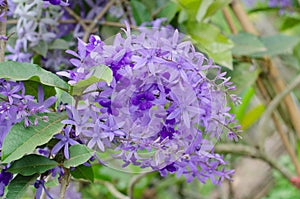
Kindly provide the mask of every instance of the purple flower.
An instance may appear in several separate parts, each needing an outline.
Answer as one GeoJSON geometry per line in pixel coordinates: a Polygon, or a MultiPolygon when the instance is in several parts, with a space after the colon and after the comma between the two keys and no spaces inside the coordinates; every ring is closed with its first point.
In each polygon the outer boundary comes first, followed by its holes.
{"type": "MultiPolygon", "coordinates": [[[[28,117],[37,113],[48,112],[48,108],[56,101],[56,97],[51,97],[44,101],[44,94],[43,89],[39,85],[38,104],[32,95],[25,95],[25,88],[23,82],[17,82],[9,81],[2,79],[0,79],[0,123],[0,147],[6,135],[12,126],[13,125],[24,120],[24,125],[27,126],[32,125],[28,117]]],[[[38,118],[37,116],[33,123],[34,125],[38,125],[38,118]]],[[[42,120],[46,121],[48,117],[41,117],[42,120]]]]}
{"type": "Polygon", "coordinates": [[[209,178],[215,183],[230,176],[230,172],[222,169],[226,164],[221,156],[213,152],[214,143],[209,139],[219,139],[221,134],[228,133],[230,129],[236,130],[234,116],[229,113],[230,108],[226,105],[226,98],[228,94],[234,87],[219,67],[203,54],[196,51],[190,41],[183,41],[183,37],[177,30],[162,28],[157,29],[141,28],[138,33],[133,33],[127,27],[124,36],[118,33],[111,44],[107,44],[94,36],[90,38],[90,42],[86,44],[79,40],[78,47],[79,52],[67,51],[78,58],[70,60],[76,68],[72,71],[65,71],[63,75],[69,77],[71,83],[87,79],[89,70],[93,66],[102,64],[110,67],[113,73],[113,81],[108,85],[102,82],[93,84],[86,90],[87,94],[81,97],[85,104],[80,107],[71,107],[72,111],[68,120],[63,121],[64,124],[73,125],[76,131],[76,135],[81,137],[90,148],[97,148],[101,151],[111,149],[119,153],[113,156],[122,160],[124,164],[119,167],[123,168],[130,164],[159,171],[163,175],[174,172],[179,176],[184,175],[189,182],[196,178],[204,184],[209,178]],[[215,76],[210,77],[206,75],[214,71],[215,76]]]}
{"type": "Polygon", "coordinates": [[[115,136],[125,136],[125,134],[121,129],[125,122],[121,122],[117,123],[116,122],[113,117],[114,116],[109,116],[107,120],[104,124],[100,123],[99,126],[102,130],[102,133],[101,133],[103,137],[108,137],[111,142],[113,140],[115,136]]]}
{"type": "MultiPolygon", "coordinates": [[[[5,16],[5,12],[3,10],[0,14],[0,22],[5,22],[6,20],[5,16]]],[[[3,37],[5,36],[0,35],[3,37]]],[[[1,3],[1,2],[0,1],[0,3],[1,3]]]]}
{"type": "Polygon", "coordinates": [[[64,155],[66,159],[68,159],[70,158],[69,153],[69,145],[71,146],[76,144],[80,144],[77,141],[70,137],[72,134],[72,128],[71,126],[67,126],[63,129],[64,135],[60,134],[57,134],[54,136],[55,138],[61,140],[52,148],[51,153],[52,154],[57,154],[60,149],[64,148],[64,155]]]}
{"type": "Polygon", "coordinates": [[[152,101],[156,100],[153,94],[153,93],[146,91],[145,92],[134,94],[134,95],[131,99],[131,103],[136,106],[138,106],[139,109],[143,111],[146,110],[150,109],[153,105],[152,101]]]}
{"type": "Polygon", "coordinates": [[[9,172],[5,171],[7,170],[7,168],[3,168],[0,174],[0,196],[1,198],[4,194],[5,185],[6,187],[12,179],[13,178],[13,174],[9,172]]]}
{"type": "Polygon", "coordinates": [[[49,197],[50,199],[54,199],[53,198],[48,191],[45,186],[45,182],[44,179],[40,179],[42,180],[36,180],[35,184],[34,182],[34,187],[36,188],[36,192],[35,197],[36,199],[40,199],[43,191],[45,191],[45,192],[48,198],[49,197]]]}
{"type": "Polygon", "coordinates": [[[88,121],[90,117],[89,113],[87,111],[83,112],[80,112],[73,107],[71,109],[67,109],[67,110],[69,114],[69,119],[65,120],[62,121],[63,125],[64,124],[74,125],[75,127],[75,135],[77,136],[81,134],[83,132],[88,131],[89,126],[90,127],[93,127],[93,124],[89,122],[88,121]]]}
{"type": "MultiPolygon", "coordinates": [[[[82,199],[82,194],[77,190],[75,185],[77,185],[73,183],[75,182],[70,182],[69,186],[67,188],[65,195],[65,199],[82,199]]],[[[60,187],[58,186],[54,186],[56,187],[51,187],[49,188],[49,192],[53,197],[58,198],[59,198],[60,194],[60,187]]]]}
{"type": "Polygon", "coordinates": [[[29,106],[30,109],[33,114],[37,113],[48,112],[47,108],[48,108],[56,102],[56,97],[54,96],[49,97],[48,99],[44,100],[44,90],[42,86],[40,84],[38,87],[38,103],[31,103],[29,106]]]}
{"type": "Polygon", "coordinates": [[[0,0],[0,6],[3,7],[6,5],[5,1],[4,0],[0,0]]]}

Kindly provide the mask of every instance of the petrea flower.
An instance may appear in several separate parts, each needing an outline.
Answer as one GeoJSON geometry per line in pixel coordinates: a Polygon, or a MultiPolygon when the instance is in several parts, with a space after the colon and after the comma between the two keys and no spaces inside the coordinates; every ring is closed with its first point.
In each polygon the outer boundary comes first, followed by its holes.
{"type": "Polygon", "coordinates": [[[35,114],[35,113],[48,112],[48,110],[47,109],[56,102],[56,97],[54,96],[49,97],[48,99],[44,100],[44,91],[42,86],[40,85],[38,85],[38,103],[32,104],[30,104],[29,108],[30,108],[32,113],[35,114]]]}
{"type": "Polygon", "coordinates": [[[107,120],[104,124],[102,123],[99,124],[99,127],[102,129],[102,133],[101,133],[103,137],[108,137],[111,142],[113,140],[115,136],[125,136],[125,134],[121,129],[125,122],[121,122],[117,124],[113,117],[111,116],[109,116],[107,120]]]}
{"type": "Polygon", "coordinates": [[[53,198],[48,191],[45,186],[45,182],[44,179],[40,179],[42,180],[36,180],[35,184],[34,182],[34,187],[36,188],[36,192],[35,197],[36,199],[40,199],[43,191],[45,191],[45,192],[48,198],[49,197],[50,199],[54,199],[53,198]]]}
{"type": "Polygon", "coordinates": [[[74,126],[77,136],[81,136],[89,148],[97,148],[101,151],[112,149],[119,153],[113,157],[124,160],[124,167],[130,164],[159,171],[163,175],[175,172],[177,176],[184,175],[189,183],[195,178],[204,183],[209,179],[216,183],[225,178],[230,178],[231,172],[223,169],[226,164],[221,156],[213,152],[213,143],[209,139],[220,139],[220,134],[227,133],[230,139],[235,139],[235,131],[239,130],[233,115],[229,113],[230,108],[226,104],[227,96],[237,101],[239,99],[227,94],[235,88],[219,67],[201,53],[196,51],[190,41],[184,41],[184,37],[176,30],[164,28],[151,29],[147,28],[141,28],[138,33],[133,33],[127,28],[124,36],[117,34],[111,45],[105,43],[99,38],[92,35],[88,43],[78,40],[78,53],[71,51],[67,52],[78,58],[70,60],[75,67],[74,71],[63,71],[63,75],[68,77],[71,83],[88,78],[92,67],[101,64],[109,66],[113,73],[113,79],[109,86],[102,82],[96,83],[86,90],[87,94],[82,97],[85,105],[81,107],[71,107],[72,113],[63,123],[74,126]],[[98,92],[89,92],[91,88],[96,89],[98,92]],[[209,77],[205,74],[211,73],[209,77]]]}
{"type": "MultiPolygon", "coordinates": [[[[82,199],[82,193],[77,190],[75,185],[77,185],[73,183],[72,180],[67,188],[65,195],[65,199],[82,199]]],[[[55,198],[59,198],[60,194],[60,187],[58,186],[53,186],[55,187],[50,187],[49,189],[49,193],[55,198]]]]}
{"type": "Polygon", "coordinates": [[[4,194],[5,185],[6,187],[12,179],[13,178],[13,174],[9,172],[7,172],[7,168],[3,168],[0,174],[0,196],[1,198],[4,194]]]}
{"type": "MultiPolygon", "coordinates": [[[[291,0],[264,0],[264,2],[267,2],[268,6],[274,8],[280,8],[279,13],[282,14],[286,13],[287,10],[292,10],[293,8],[293,1],[291,0]]],[[[254,7],[252,6],[258,1],[256,0],[243,0],[243,1],[246,5],[246,6],[250,7],[254,7]]]]}
{"type": "Polygon", "coordinates": [[[74,125],[75,127],[75,136],[77,136],[84,132],[88,131],[88,128],[93,127],[94,125],[88,121],[90,117],[90,115],[87,111],[83,112],[79,111],[73,107],[71,109],[67,109],[67,110],[69,114],[69,119],[65,120],[62,121],[63,125],[64,124],[74,125]]]}
{"type": "Polygon", "coordinates": [[[68,0],[66,2],[59,0],[44,0],[45,2],[49,2],[50,4],[55,5],[68,6],[69,4],[68,5],[68,0]]]}
{"type": "Polygon", "coordinates": [[[0,6],[3,7],[6,5],[5,1],[4,0],[0,0],[0,6]]]}
{"type": "MultiPolygon", "coordinates": [[[[0,14],[0,22],[5,22],[5,20],[6,20],[4,16],[5,16],[5,12],[3,10],[0,14]]],[[[1,3],[1,2],[0,1],[0,3],[1,3]]]]}
{"type": "Polygon", "coordinates": [[[64,135],[60,134],[57,134],[54,136],[55,138],[60,140],[52,149],[51,154],[57,154],[60,149],[64,148],[64,155],[66,159],[69,159],[69,145],[72,146],[72,145],[79,144],[77,141],[70,137],[71,134],[72,136],[72,128],[71,126],[67,126],[63,129],[64,135]]]}
{"type": "MultiPolygon", "coordinates": [[[[16,82],[0,79],[0,130],[1,128],[0,135],[0,146],[2,146],[2,143],[6,135],[9,131],[11,127],[15,124],[24,120],[24,125],[27,126],[31,125],[31,122],[28,117],[37,113],[48,112],[48,109],[57,99],[53,96],[44,101],[44,93],[41,85],[40,87],[39,85],[38,102],[34,99],[34,96],[26,95],[24,83],[20,82],[16,82]]],[[[38,116],[33,123],[34,125],[38,125],[38,116]]],[[[48,119],[45,117],[40,118],[45,121],[48,119]]]]}

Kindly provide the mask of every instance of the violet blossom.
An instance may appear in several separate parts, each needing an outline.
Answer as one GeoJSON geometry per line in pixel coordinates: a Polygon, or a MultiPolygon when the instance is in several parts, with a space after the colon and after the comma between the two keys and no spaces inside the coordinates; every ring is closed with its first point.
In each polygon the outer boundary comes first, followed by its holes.
{"type": "Polygon", "coordinates": [[[191,42],[184,40],[184,36],[176,30],[162,27],[154,29],[140,28],[139,33],[133,33],[128,27],[124,32],[126,36],[116,35],[112,45],[106,44],[97,38],[95,43],[95,36],[91,36],[90,41],[87,45],[79,39],[78,52],[67,51],[77,58],[70,59],[76,69],[69,71],[58,73],[69,78],[69,83],[74,84],[89,77],[92,66],[104,64],[113,71],[113,81],[108,85],[101,83],[97,83],[92,86],[98,90],[80,97],[85,103],[83,107],[71,108],[73,114],[64,124],[73,125],[76,130],[76,135],[81,137],[86,144],[93,149],[97,145],[101,152],[107,149],[113,149],[118,153],[113,156],[124,161],[124,166],[131,164],[144,168],[149,167],[154,170],[160,171],[163,176],[169,173],[175,173],[179,176],[184,175],[189,182],[196,178],[204,183],[210,178],[214,184],[225,178],[230,178],[231,171],[225,169],[226,163],[221,156],[213,152],[213,140],[219,140],[222,134],[228,133],[228,139],[235,139],[239,130],[233,115],[229,113],[230,109],[227,105],[227,99],[234,100],[234,103],[239,103],[239,99],[233,94],[228,94],[234,88],[219,66],[215,65],[211,59],[207,58],[201,53],[196,51],[191,42]],[[210,70],[216,73],[210,77],[205,76],[210,70]]]}

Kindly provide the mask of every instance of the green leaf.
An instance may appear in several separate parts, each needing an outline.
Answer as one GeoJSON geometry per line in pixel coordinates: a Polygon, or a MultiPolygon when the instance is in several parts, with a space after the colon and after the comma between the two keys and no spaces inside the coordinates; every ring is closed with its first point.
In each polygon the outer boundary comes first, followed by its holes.
{"type": "Polygon", "coordinates": [[[255,82],[257,78],[260,73],[260,68],[257,68],[252,65],[253,64],[245,63],[239,63],[237,66],[236,64],[234,68],[232,71],[228,71],[228,76],[230,76],[232,77],[231,81],[235,83],[236,87],[237,88],[235,92],[239,94],[243,92],[253,85],[255,82]]]}
{"type": "Polygon", "coordinates": [[[27,176],[23,176],[19,174],[9,183],[8,187],[8,191],[6,197],[6,199],[18,199],[22,198],[22,197],[25,193],[29,185],[32,185],[36,179],[37,179],[38,175],[27,176]]]}
{"type": "Polygon", "coordinates": [[[196,14],[196,20],[199,22],[201,22],[203,19],[207,11],[207,10],[211,4],[212,4],[214,0],[202,0],[200,4],[200,8],[199,6],[197,13],[196,14]]]}
{"type": "Polygon", "coordinates": [[[188,14],[185,10],[181,10],[179,13],[178,18],[178,23],[181,24],[188,20],[189,18],[188,14]]]}
{"type": "Polygon", "coordinates": [[[293,47],[299,42],[299,37],[293,36],[282,35],[278,34],[279,35],[275,35],[266,37],[262,37],[261,40],[264,45],[267,49],[268,50],[264,52],[256,53],[252,54],[252,56],[257,57],[262,57],[266,55],[271,56],[273,56],[286,53],[292,51],[293,47]]]}
{"type": "Polygon", "coordinates": [[[207,53],[209,57],[213,58],[214,62],[220,65],[232,70],[233,69],[232,60],[232,55],[231,51],[223,51],[225,52],[220,52],[216,53],[208,52],[207,53]]]}
{"type": "Polygon", "coordinates": [[[88,161],[94,153],[93,150],[89,149],[87,146],[79,144],[75,144],[77,145],[73,145],[69,148],[70,158],[64,162],[64,166],[67,168],[71,167],[75,167],[84,163],[88,161]]]}
{"type": "Polygon", "coordinates": [[[298,25],[300,25],[300,17],[299,15],[296,15],[292,16],[287,16],[285,17],[283,22],[280,28],[281,30],[285,30],[290,29],[298,25]]]}
{"type": "Polygon", "coordinates": [[[232,1],[233,0],[214,0],[212,4],[209,7],[206,12],[205,18],[206,18],[213,15],[218,11],[220,10],[232,1]]]}
{"type": "Polygon", "coordinates": [[[3,142],[2,151],[2,159],[3,163],[8,163],[15,160],[19,159],[28,153],[32,153],[35,148],[46,143],[56,134],[60,132],[64,125],[60,122],[68,117],[65,113],[44,113],[37,116],[32,116],[28,118],[33,124],[35,117],[48,116],[48,122],[45,122],[40,119],[38,125],[34,126],[24,127],[24,122],[18,123],[14,125],[6,136],[3,142]]]}
{"type": "Polygon", "coordinates": [[[58,49],[65,50],[69,49],[69,43],[66,41],[62,39],[57,39],[55,40],[49,44],[48,49],[58,49]]]}
{"type": "Polygon", "coordinates": [[[8,171],[12,173],[18,174],[18,173],[24,176],[30,176],[36,173],[39,174],[43,173],[48,170],[54,168],[59,163],[55,162],[57,161],[51,160],[43,156],[35,154],[30,154],[32,155],[25,156],[22,158],[12,163],[13,164],[9,167],[8,171]]]}
{"type": "Polygon", "coordinates": [[[61,79],[56,75],[46,70],[35,64],[27,63],[22,63],[18,62],[8,61],[9,62],[4,62],[0,63],[0,78],[4,78],[9,79],[16,81],[22,81],[29,80],[42,83],[43,84],[48,86],[57,87],[67,91],[69,90],[69,88],[68,84],[61,79]]]}
{"type": "Polygon", "coordinates": [[[175,16],[179,9],[178,5],[175,3],[171,1],[169,2],[168,2],[162,10],[158,13],[157,17],[160,18],[167,18],[169,23],[171,20],[172,22],[172,20],[175,16]]]}
{"type": "Polygon", "coordinates": [[[93,70],[92,75],[87,79],[79,81],[79,82],[72,87],[72,95],[81,95],[85,89],[95,83],[102,81],[104,81],[109,84],[112,80],[112,72],[110,68],[104,65],[101,65],[93,67],[90,69],[93,70]]]}
{"type": "Polygon", "coordinates": [[[71,174],[74,178],[79,179],[83,179],[91,181],[89,182],[94,182],[94,174],[93,170],[91,166],[89,166],[81,165],[77,167],[73,170],[71,170],[71,174]]]}
{"type": "Polygon", "coordinates": [[[264,111],[265,110],[265,106],[263,104],[259,104],[261,105],[258,105],[245,114],[241,122],[242,129],[244,130],[248,128],[253,124],[254,124],[255,121],[257,121],[264,111]]]}
{"type": "Polygon", "coordinates": [[[242,97],[242,103],[238,106],[235,108],[236,119],[237,118],[240,123],[244,117],[246,110],[250,103],[255,93],[255,91],[253,87],[249,87],[243,94],[242,97]]]}
{"type": "Polygon", "coordinates": [[[57,101],[55,102],[57,103],[56,106],[57,108],[60,102],[69,104],[70,105],[75,103],[75,101],[73,97],[67,92],[65,92],[65,91],[58,88],[55,88],[56,92],[57,101]]]}
{"type": "Polygon", "coordinates": [[[36,97],[37,100],[38,94],[38,86],[41,85],[42,85],[44,92],[44,98],[45,100],[50,97],[53,96],[57,95],[56,94],[55,88],[50,86],[39,84],[41,83],[37,82],[29,80],[30,81],[24,81],[25,90],[27,95],[31,95],[36,97]]]}
{"type": "Polygon", "coordinates": [[[147,22],[151,21],[151,16],[146,6],[142,3],[136,0],[131,0],[130,3],[132,11],[132,14],[138,26],[142,24],[143,22],[147,22]]]}
{"type": "Polygon", "coordinates": [[[234,42],[234,48],[232,49],[232,53],[235,55],[250,55],[254,53],[267,51],[267,49],[257,36],[247,33],[238,33],[240,34],[233,35],[229,38],[234,42]]]}
{"type": "Polygon", "coordinates": [[[44,57],[48,56],[47,55],[48,49],[48,45],[46,41],[41,40],[36,46],[32,47],[33,51],[34,51],[38,54],[42,55],[44,57]]]}
{"type": "Polygon", "coordinates": [[[178,20],[179,23],[186,22],[184,21],[191,20],[196,21],[196,17],[198,10],[199,9],[201,4],[203,0],[199,1],[200,0],[177,0],[178,5],[182,8],[181,9],[178,20]]]}
{"type": "Polygon", "coordinates": [[[193,41],[196,47],[201,51],[205,53],[210,57],[216,62],[228,68],[232,69],[232,60],[231,49],[233,46],[233,42],[221,34],[220,30],[216,27],[212,25],[204,23],[203,23],[190,22],[181,27],[185,30],[186,30],[187,34],[191,35],[193,41]]]}

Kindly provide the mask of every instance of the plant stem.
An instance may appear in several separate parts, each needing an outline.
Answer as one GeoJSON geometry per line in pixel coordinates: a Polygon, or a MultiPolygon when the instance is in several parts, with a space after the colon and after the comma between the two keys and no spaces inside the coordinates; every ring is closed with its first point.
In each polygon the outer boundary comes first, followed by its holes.
{"type": "Polygon", "coordinates": [[[0,21],[0,62],[4,62],[5,57],[6,41],[6,24],[7,18],[6,13],[8,8],[7,1],[8,0],[4,0],[4,5],[5,3],[4,7],[0,7],[0,13],[1,15],[4,11],[4,16],[2,16],[2,21],[0,21]]]}
{"type": "MultiPolygon", "coordinates": [[[[231,7],[235,15],[239,21],[244,31],[257,35],[259,34],[255,27],[254,26],[251,22],[247,14],[243,8],[239,0],[233,0],[231,4],[231,7]]],[[[280,72],[270,59],[269,57],[264,57],[265,68],[268,72],[269,78],[273,85],[274,85],[276,92],[280,92],[284,91],[286,87],[284,82],[280,75],[280,72]]],[[[300,137],[300,121],[299,123],[300,114],[299,110],[297,106],[290,95],[285,95],[287,96],[283,99],[285,104],[293,125],[298,136],[299,139],[300,137]]]]}
{"type": "Polygon", "coordinates": [[[217,144],[215,147],[215,152],[218,153],[227,153],[240,155],[247,156],[265,161],[267,163],[273,168],[277,170],[289,181],[293,175],[284,167],[279,164],[278,161],[271,158],[268,155],[253,147],[241,144],[217,144]]]}
{"type": "Polygon", "coordinates": [[[283,130],[281,125],[279,124],[278,120],[273,112],[277,107],[285,96],[289,94],[292,90],[300,84],[300,75],[298,75],[294,81],[286,87],[286,89],[282,92],[277,95],[269,104],[263,115],[260,117],[262,118],[260,122],[258,127],[258,131],[261,132],[260,140],[264,140],[265,136],[266,136],[264,132],[266,132],[265,127],[267,122],[272,115],[273,120],[275,123],[276,129],[277,129],[281,139],[295,167],[298,176],[300,176],[300,164],[297,158],[297,156],[294,150],[289,142],[288,138],[286,134],[283,130]]]}
{"type": "Polygon", "coordinates": [[[60,199],[64,199],[65,198],[65,194],[68,186],[70,182],[71,177],[70,172],[70,170],[66,168],[64,168],[64,175],[62,176],[61,183],[60,195],[60,199]]]}
{"type": "Polygon", "coordinates": [[[65,9],[73,18],[74,16],[74,20],[75,18],[77,22],[82,26],[85,31],[89,28],[88,27],[85,23],[84,20],[80,19],[82,18],[76,14],[73,10],[68,7],[65,7],[65,9]]]}
{"type": "Polygon", "coordinates": [[[145,172],[135,176],[131,178],[130,183],[129,181],[128,191],[128,195],[130,199],[133,199],[134,188],[137,183],[144,177],[149,174],[155,172],[153,171],[148,171],[150,172],[145,172]]]}
{"type": "MultiPolygon", "coordinates": [[[[269,57],[264,57],[264,65],[265,69],[268,73],[269,77],[268,78],[270,82],[274,85],[276,92],[281,92],[269,105],[263,116],[260,124],[258,130],[261,133],[259,146],[263,153],[264,148],[265,132],[266,132],[264,128],[268,119],[272,117],[277,130],[279,134],[283,144],[289,155],[295,167],[298,176],[300,176],[300,165],[298,159],[294,150],[289,141],[287,136],[284,131],[276,116],[273,112],[277,107],[283,98],[293,125],[300,139],[300,125],[299,121],[300,115],[298,108],[289,94],[293,88],[300,83],[300,79],[296,78],[294,82],[287,87],[281,77],[279,71],[270,59],[269,57]]],[[[259,34],[258,32],[248,17],[239,0],[232,0],[231,7],[235,15],[239,21],[244,30],[247,32],[257,35],[259,34]]],[[[260,90],[264,95],[269,96],[261,80],[258,84],[260,90]]],[[[267,97],[267,102],[269,102],[271,98],[267,97]]]]}
{"type": "Polygon", "coordinates": [[[85,33],[83,39],[84,42],[87,42],[89,36],[93,31],[93,30],[97,24],[100,19],[104,16],[109,9],[115,2],[117,0],[110,0],[97,16],[95,18],[92,22],[87,28],[85,31],[85,33]]]}
{"type": "Polygon", "coordinates": [[[238,31],[237,30],[234,24],[233,20],[227,7],[224,7],[222,10],[222,12],[227,23],[230,29],[233,34],[237,34],[238,31]]]}
{"type": "Polygon", "coordinates": [[[118,190],[117,189],[113,184],[107,181],[100,180],[96,180],[95,183],[100,183],[104,185],[110,192],[113,195],[118,199],[129,199],[129,197],[125,195],[118,190]]]}
{"type": "Polygon", "coordinates": [[[241,25],[243,29],[243,30],[247,32],[255,35],[259,35],[258,31],[256,29],[250,20],[242,5],[239,0],[233,0],[231,4],[230,4],[232,9],[234,13],[241,25]]]}

